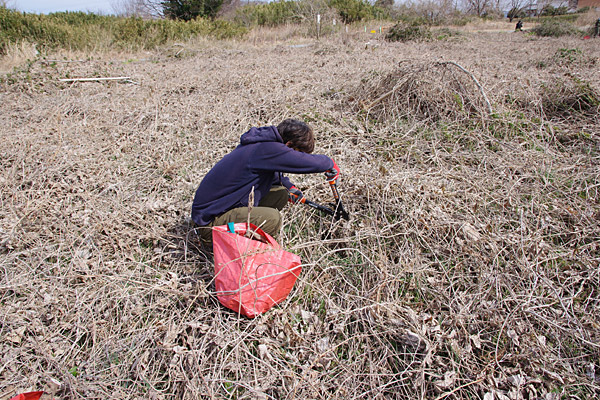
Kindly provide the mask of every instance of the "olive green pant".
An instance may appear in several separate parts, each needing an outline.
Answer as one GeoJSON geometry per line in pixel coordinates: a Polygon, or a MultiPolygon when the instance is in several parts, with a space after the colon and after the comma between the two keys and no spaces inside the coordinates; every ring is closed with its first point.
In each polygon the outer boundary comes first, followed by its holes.
{"type": "MultiPolygon", "coordinates": [[[[276,239],[282,226],[282,221],[280,212],[286,204],[288,200],[288,190],[283,186],[274,186],[267,195],[262,198],[257,206],[252,208],[250,218],[250,222],[260,228],[276,239]]],[[[207,245],[212,245],[212,227],[215,226],[225,225],[231,222],[236,223],[243,223],[248,221],[248,207],[240,207],[228,211],[214,218],[212,222],[207,225],[198,227],[197,230],[203,243],[207,245]]]]}

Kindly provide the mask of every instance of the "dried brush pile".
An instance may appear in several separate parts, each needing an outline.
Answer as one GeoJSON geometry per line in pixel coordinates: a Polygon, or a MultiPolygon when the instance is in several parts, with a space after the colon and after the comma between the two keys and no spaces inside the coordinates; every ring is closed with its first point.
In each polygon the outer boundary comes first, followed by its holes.
{"type": "Polygon", "coordinates": [[[364,81],[351,96],[350,100],[355,103],[356,108],[365,112],[370,116],[381,121],[408,118],[431,122],[446,121],[468,120],[474,118],[486,118],[491,112],[491,105],[478,80],[468,71],[460,65],[454,62],[429,62],[404,60],[400,62],[395,70],[384,76],[376,75],[364,81]]]}
{"type": "Polygon", "coordinates": [[[385,36],[386,40],[391,41],[398,41],[405,42],[409,41],[428,40],[432,39],[432,34],[429,26],[421,24],[407,24],[403,22],[399,22],[389,29],[385,36]]]}
{"type": "Polygon", "coordinates": [[[592,117],[598,117],[600,110],[600,92],[594,88],[587,82],[575,76],[569,74],[563,77],[555,79],[550,82],[546,82],[541,85],[541,104],[543,114],[548,118],[568,118],[575,115],[592,117]]]}
{"type": "Polygon", "coordinates": [[[536,68],[535,79],[525,78],[526,86],[522,83],[507,85],[511,91],[506,94],[508,101],[506,105],[513,110],[520,110],[530,116],[557,123],[567,120],[567,125],[577,123],[590,126],[598,123],[600,119],[600,84],[595,73],[600,57],[583,51],[577,47],[561,47],[552,55],[536,62],[536,68]]]}
{"type": "Polygon", "coordinates": [[[551,19],[546,19],[540,24],[536,26],[531,30],[535,35],[543,37],[559,37],[573,35],[580,35],[583,33],[574,25],[566,21],[557,20],[551,19]]]}
{"type": "MultiPolygon", "coordinates": [[[[597,121],[577,126],[535,118],[501,99],[535,93],[541,81],[533,61],[529,69],[503,64],[515,47],[550,58],[563,43],[496,34],[471,36],[462,43],[389,44],[365,51],[363,40],[330,40],[301,47],[280,43],[249,44],[196,42],[176,59],[162,52],[136,55],[70,55],[66,58],[35,60],[2,80],[0,90],[0,397],[30,390],[45,390],[56,398],[189,399],[421,399],[448,400],[587,399],[600,397],[600,227],[599,135],[597,121]],[[280,243],[303,259],[303,272],[287,301],[254,320],[241,318],[220,306],[214,292],[212,259],[198,246],[198,236],[188,218],[195,188],[212,165],[238,143],[240,134],[253,125],[276,124],[288,116],[306,119],[317,133],[317,152],[331,155],[343,170],[339,189],[351,221],[334,223],[309,207],[286,207],[280,243]],[[129,76],[129,81],[63,83],[61,77],[129,76]],[[485,98],[472,77],[477,77],[493,104],[506,114],[490,116],[485,98]],[[458,61],[459,65],[436,63],[429,54],[458,61]],[[348,106],[350,92],[358,109],[368,109],[365,115],[348,106]],[[332,238],[323,242],[321,235],[332,227],[332,238]],[[563,133],[573,140],[557,140],[563,133]]],[[[332,197],[322,175],[291,177],[309,199],[326,204],[332,197]]],[[[597,57],[600,48],[583,43],[582,54],[597,57]]]]}

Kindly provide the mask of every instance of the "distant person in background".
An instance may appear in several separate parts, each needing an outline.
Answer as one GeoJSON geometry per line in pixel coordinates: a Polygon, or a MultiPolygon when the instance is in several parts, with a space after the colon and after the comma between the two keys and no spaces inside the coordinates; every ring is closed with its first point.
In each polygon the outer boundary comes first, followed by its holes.
{"type": "Polygon", "coordinates": [[[519,20],[516,25],[515,31],[522,31],[523,24],[522,20],[519,20]]]}
{"type": "Polygon", "coordinates": [[[598,18],[595,24],[595,28],[594,35],[596,37],[600,36],[600,18],[598,18]]]}

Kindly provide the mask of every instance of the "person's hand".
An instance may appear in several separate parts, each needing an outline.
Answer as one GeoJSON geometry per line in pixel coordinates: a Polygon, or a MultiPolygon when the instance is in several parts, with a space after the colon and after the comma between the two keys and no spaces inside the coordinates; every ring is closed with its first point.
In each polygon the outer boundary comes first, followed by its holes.
{"type": "Polygon", "coordinates": [[[304,198],[303,194],[297,187],[293,186],[288,190],[289,194],[288,201],[291,203],[295,204],[299,202],[302,202],[303,197],[304,198]]]}
{"type": "Polygon", "coordinates": [[[332,158],[333,164],[333,168],[332,168],[324,173],[328,182],[333,183],[335,183],[339,177],[340,173],[339,167],[338,167],[336,163],[332,158]]]}

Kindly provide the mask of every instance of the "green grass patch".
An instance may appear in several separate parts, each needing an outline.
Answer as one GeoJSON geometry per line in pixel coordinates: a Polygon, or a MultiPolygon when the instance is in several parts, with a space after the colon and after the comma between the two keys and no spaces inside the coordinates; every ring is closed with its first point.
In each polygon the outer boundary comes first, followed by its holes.
{"type": "Polygon", "coordinates": [[[523,22],[532,23],[543,23],[547,21],[561,21],[570,23],[574,23],[578,19],[581,14],[567,14],[563,15],[548,15],[544,16],[526,17],[522,18],[523,22]]]}
{"type": "Polygon", "coordinates": [[[553,80],[542,85],[542,89],[541,98],[545,113],[549,116],[568,116],[574,114],[584,114],[595,115],[600,107],[600,93],[586,81],[573,75],[567,75],[565,78],[553,80]]]}
{"type": "Polygon", "coordinates": [[[34,43],[42,48],[62,48],[72,50],[88,50],[101,48],[151,49],[175,41],[187,40],[199,36],[225,39],[243,36],[247,31],[241,25],[221,20],[197,19],[189,22],[169,20],[147,20],[131,17],[102,16],[91,13],[75,12],[64,12],[41,15],[21,12],[0,7],[0,54],[5,54],[10,43],[19,43],[24,41],[34,43]]]}
{"type": "Polygon", "coordinates": [[[555,17],[551,19],[547,19],[532,29],[531,32],[536,35],[542,37],[556,37],[569,36],[580,35],[582,32],[571,23],[555,17]]]}
{"type": "Polygon", "coordinates": [[[391,28],[386,35],[386,40],[393,42],[400,41],[400,42],[417,41],[423,41],[432,39],[433,35],[429,27],[430,26],[413,23],[414,24],[407,24],[403,22],[399,22],[391,28]]]}
{"type": "Polygon", "coordinates": [[[238,8],[236,12],[235,20],[246,25],[271,26],[271,27],[281,25],[287,23],[299,23],[302,19],[300,4],[296,1],[286,0],[273,2],[253,4],[238,8]]]}

